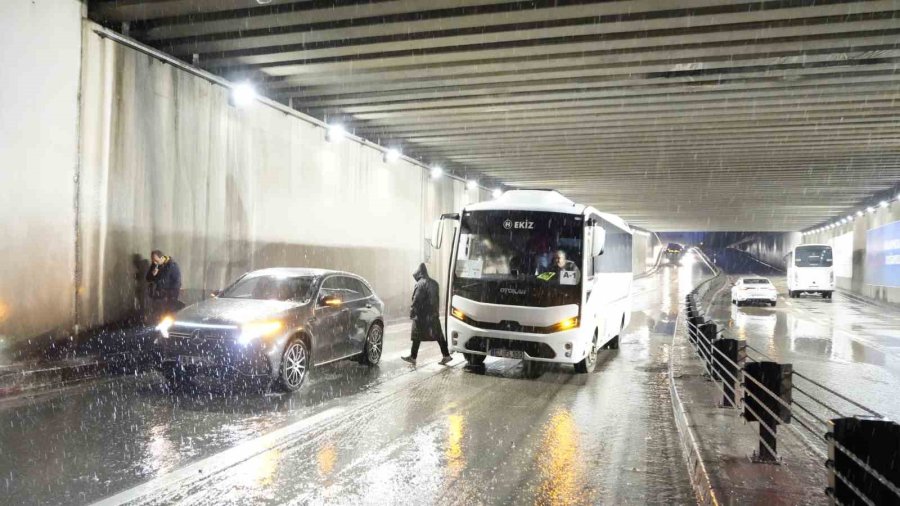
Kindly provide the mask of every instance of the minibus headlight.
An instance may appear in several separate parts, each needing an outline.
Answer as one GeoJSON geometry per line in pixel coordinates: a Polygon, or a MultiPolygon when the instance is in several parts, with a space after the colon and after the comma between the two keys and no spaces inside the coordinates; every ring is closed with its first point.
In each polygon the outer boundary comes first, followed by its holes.
{"type": "Polygon", "coordinates": [[[579,323],[579,319],[576,317],[572,317],[574,318],[569,318],[562,321],[554,325],[554,331],[562,331],[571,329],[577,327],[579,323]]]}

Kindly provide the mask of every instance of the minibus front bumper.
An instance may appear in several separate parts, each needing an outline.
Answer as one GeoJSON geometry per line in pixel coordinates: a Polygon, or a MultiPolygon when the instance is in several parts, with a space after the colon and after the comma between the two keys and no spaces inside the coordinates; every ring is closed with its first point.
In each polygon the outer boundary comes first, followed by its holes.
{"type": "Polygon", "coordinates": [[[448,321],[448,338],[451,351],[469,354],[521,359],[544,362],[574,364],[580,362],[587,354],[590,343],[584,336],[584,331],[581,327],[547,334],[481,329],[451,317],[448,321]]]}

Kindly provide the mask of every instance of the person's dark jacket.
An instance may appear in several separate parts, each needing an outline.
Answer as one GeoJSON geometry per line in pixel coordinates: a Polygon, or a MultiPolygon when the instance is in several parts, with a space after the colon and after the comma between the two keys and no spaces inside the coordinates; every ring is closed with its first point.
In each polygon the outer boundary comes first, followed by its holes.
{"type": "Polygon", "coordinates": [[[412,297],[412,302],[410,310],[410,317],[413,321],[411,336],[411,340],[428,341],[434,341],[438,339],[438,334],[441,333],[439,314],[440,298],[440,291],[439,284],[428,275],[426,266],[423,262],[413,275],[416,282],[412,297]]]}
{"type": "Polygon", "coordinates": [[[153,276],[153,267],[152,263],[146,275],[146,281],[153,283],[151,294],[152,298],[172,300],[177,300],[179,296],[181,288],[181,273],[178,265],[171,257],[166,257],[166,261],[159,265],[157,274],[153,276]]]}

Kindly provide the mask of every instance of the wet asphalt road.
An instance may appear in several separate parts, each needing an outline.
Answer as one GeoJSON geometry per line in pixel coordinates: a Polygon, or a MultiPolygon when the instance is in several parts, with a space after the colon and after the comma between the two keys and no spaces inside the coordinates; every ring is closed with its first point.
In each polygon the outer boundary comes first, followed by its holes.
{"type": "MultiPolygon", "coordinates": [[[[708,315],[728,327],[727,336],[746,340],[748,344],[778,362],[793,364],[794,370],[894,420],[900,420],[900,403],[896,394],[900,386],[900,310],[868,301],[837,291],[829,301],[813,294],[792,299],[788,296],[785,277],[770,277],[780,293],[776,307],[736,306],[730,303],[730,283],[714,298],[708,315]]],[[[865,414],[865,412],[820,389],[810,388],[801,380],[795,380],[795,384],[840,410],[845,415],[865,414]]],[[[814,403],[795,393],[794,399],[805,404],[825,420],[833,415],[817,408],[814,403]]],[[[759,355],[750,351],[749,355],[759,359],[759,355]]],[[[730,276],[732,282],[738,276],[730,276]]]]}
{"type": "Polygon", "coordinates": [[[157,374],[112,379],[0,405],[0,487],[8,504],[85,504],[106,498],[111,502],[263,504],[686,504],[694,500],[673,419],[666,377],[668,351],[680,299],[702,277],[699,269],[667,269],[635,283],[632,320],[621,340],[621,349],[602,351],[595,372],[577,376],[571,367],[549,367],[538,379],[525,379],[519,361],[489,358],[485,369],[466,370],[460,356],[448,367],[438,366],[438,347],[426,342],[415,369],[398,359],[408,349],[408,326],[388,328],[384,361],[375,369],[347,361],[319,369],[300,393],[292,395],[269,395],[255,387],[228,389],[207,381],[188,393],[170,394],[157,374]]]}

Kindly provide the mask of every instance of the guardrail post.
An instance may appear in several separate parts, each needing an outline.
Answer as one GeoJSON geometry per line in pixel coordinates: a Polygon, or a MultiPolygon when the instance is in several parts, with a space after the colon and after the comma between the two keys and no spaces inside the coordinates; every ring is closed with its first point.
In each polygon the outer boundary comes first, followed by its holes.
{"type": "Polygon", "coordinates": [[[722,403],[724,407],[736,407],[736,394],[739,383],[739,375],[746,358],[746,341],[730,338],[720,338],[713,342],[714,349],[718,351],[721,356],[716,359],[715,366],[715,374],[725,383],[731,385],[732,389],[722,388],[725,391],[722,403]]]}
{"type": "Polygon", "coordinates": [[[834,504],[900,504],[900,425],[890,421],[871,417],[833,418],[829,423],[829,431],[825,438],[829,441],[829,459],[826,463],[828,475],[828,487],[826,491],[834,504]]]}
{"type": "Polygon", "coordinates": [[[703,322],[703,318],[700,314],[696,309],[689,308],[688,311],[688,336],[690,340],[695,345],[697,341],[698,328],[703,322]]]}
{"type": "Polygon", "coordinates": [[[703,343],[700,347],[700,353],[706,365],[707,371],[711,376],[713,372],[712,365],[712,350],[713,342],[716,338],[718,333],[718,328],[716,323],[710,320],[699,326],[700,334],[699,338],[701,339],[703,343]]]}
{"type": "Polygon", "coordinates": [[[789,406],[792,400],[792,365],[766,361],[749,363],[744,366],[744,375],[754,379],[765,387],[765,389],[751,379],[746,380],[743,384],[744,390],[744,395],[743,399],[744,409],[743,415],[747,421],[752,422],[756,421],[760,423],[759,445],[758,452],[753,455],[754,462],[771,463],[778,463],[776,435],[777,425],[781,423],[790,423],[791,417],[791,412],[785,404],[789,406]],[[778,396],[784,404],[775,399],[766,389],[778,396]]]}

